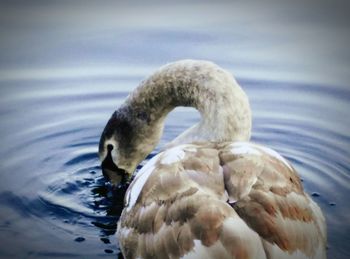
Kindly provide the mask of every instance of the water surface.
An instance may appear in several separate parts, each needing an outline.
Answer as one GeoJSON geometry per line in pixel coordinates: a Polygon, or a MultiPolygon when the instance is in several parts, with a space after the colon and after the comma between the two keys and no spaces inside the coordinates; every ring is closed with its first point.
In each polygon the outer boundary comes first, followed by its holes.
{"type": "MultiPolygon", "coordinates": [[[[0,216],[1,256],[6,257],[17,255],[39,257],[66,256],[109,255],[109,252],[118,253],[117,241],[114,235],[116,221],[120,212],[120,204],[113,200],[102,178],[97,153],[97,148],[100,134],[112,111],[127,95],[130,89],[121,87],[136,85],[140,78],[138,74],[126,80],[117,78],[109,80],[78,80],[72,83],[63,80],[11,82],[3,83],[7,97],[1,108],[2,133],[1,160],[1,183],[0,202],[2,207],[0,216]]],[[[250,98],[254,116],[253,136],[252,140],[275,149],[291,161],[301,175],[306,190],[321,207],[327,217],[330,258],[342,258],[349,253],[344,246],[348,240],[349,208],[346,198],[349,193],[349,135],[344,134],[347,120],[344,109],[350,96],[350,92],[335,88],[314,85],[292,84],[285,82],[267,82],[241,78],[239,82],[243,85],[250,98]],[[338,103],[331,107],[327,103],[338,103]]],[[[169,115],[160,146],[172,139],[199,119],[199,114],[193,109],[179,108],[169,115]]]]}

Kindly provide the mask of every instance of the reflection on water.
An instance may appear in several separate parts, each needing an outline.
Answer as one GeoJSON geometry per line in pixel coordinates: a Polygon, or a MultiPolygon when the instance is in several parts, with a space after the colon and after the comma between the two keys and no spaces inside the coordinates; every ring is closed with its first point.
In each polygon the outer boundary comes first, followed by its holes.
{"type": "MultiPolygon", "coordinates": [[[[112,88],[102,80],[98,82],[99,88],[93,86],[82,88],[83,82],[76,82],[76,87],[57,82],[52,86],[50,81],[40,82],[41,88],[36,81],[11,83],[8,87],[3,83],[8,95],[19,93],[20,102],[13,97],[1,106],[2,134],[7,136],[2,140],[1,153],[1,184],[0,201],[2,209],[0,224],[0,232],[2,245],[1,256],[6,257],[17,255],[38,257],[63,256],[111,255],[112,257],[119,252],[115,235],[117,220],[122,208],[122,197],[125,187],[113,190],[104,181],[101,174],[97,152],[99,136],[112,111],[128,94],[118,90],[126,81],[114,79],[116,87],[112,88]],[[36,99],[35,94],[45,90],[46,85],[51,89],[36,99]]],[[[340,88],[298,84],[257,81],[250,79],[239,79],[250,97],[254,116],[253,140],[275,149],[291,161],[300,173],[306,190],[322,208],[327,218],[329,237],[329,258],[342,258],[346,255],[350,255],[345,245],[348,240],[349,208],[346,198],[349,193],[349,149],[350,137],[345,128],[349,119],[345,114],[345,109],[350,92],[340,88]]],[[[150,156],[158,152],[160,147],[199,119],[198,113],[194,109],[178,108],[168,117],[163,138],[158,148],[150,156]]],[[[127,83],[136,85],[140,78],[136,76],[127,83]]]]}
{"type": "MultiPolygon", "coordinates": [[[[70,4],[66,1],[32,1],[28,4],[20,1],[4,1],[0,2],[1,32],[0,51],[0,137],[0,258],[75,257],[88,258],[101,256],[115,258],[119,251],[115,235],[116,225],[121,209],[123,188],[112,190],[103,180],[97,155],[98,141],[103,128],[112,113],[145,76],[164,63],[185,58],[209,59],[234,73],[250,98],[253,112],[253,133],[252,140],[275,149],[291,161],[301,175],[306,190],[321,207],[327,217],[329,244],[329,258],[337,259],[350,257],[349,240],[350,210],[347,198],[350,194],[350,119],[348,115],[350,94],[349,85],[349,31],[346,22],[349,18],[342,0],[309,2],[301,1],[226,1],[179,1],[167,4],[152,0],[146,3],[124,4],[113,1],[106,5],[76,1],[70,4]]],[[[158,152],[160,148],[199,119],[198,113],[192,109],[179,108],[169,115],[162,140],[151,156],[158,152]]]]}

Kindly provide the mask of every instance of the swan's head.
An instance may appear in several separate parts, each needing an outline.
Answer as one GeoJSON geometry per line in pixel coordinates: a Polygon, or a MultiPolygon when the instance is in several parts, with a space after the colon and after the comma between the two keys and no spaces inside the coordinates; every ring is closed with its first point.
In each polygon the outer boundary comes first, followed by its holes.
{"type": "Polygon", "coordinates": [[[129,181],[138,164],[152,151],[160,139],[162,131],[162,126],[154,125],[144,112],[139,112],[123,107],[114,112],[105,127],[100,139],[99,148],[99,156],[102,163],[101,165],[103,174],[108,181],[115,185],[129,181]]]}

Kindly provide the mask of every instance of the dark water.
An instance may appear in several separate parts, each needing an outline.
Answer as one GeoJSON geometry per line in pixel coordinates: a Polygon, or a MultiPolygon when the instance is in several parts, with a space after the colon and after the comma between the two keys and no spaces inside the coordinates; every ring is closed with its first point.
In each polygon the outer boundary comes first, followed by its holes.
{"type": "MultiPolygon", "coordinates": [[[[63,80],[47,81],[3,82],[6,99],[1,105],[2,136],[1,151],[1,190],[0,194],[1,214],[0,218],[1,256],[8,257],[16,255],[21,257],[108,256],[118,253],[117,241],[114,234],[120,206],[109,194],[101,175],[97,153],[99,136],[107,119],[115,108],[127,95],[129,88],[124,91],[119,90],[121,85],[136,85],[141,77],[135,76],[128,79],[94,80],[69,82],[63,80]]],[[[341,88],[281,82],[267,82],[241,78],[239,82],[244,86],[251,100],[254,117],[253,140],[273,148],[289,159],[298,170],[304,182],[307,193],[318,193],[313,197],[327,216],[330,258],[345,258],[350,255],[349,247],[345,247],[349,240],[350,211],[347,198],[349,194],[349,149],[350,137],[346,127],[349,121],[345,109],[350,96],[350,91],[341,88]]],[[[161,145],[167,142],[198,120],[199,116],[194,109],[179,108],[169,115],[161,145]]]]}
{"type": "MultiPolygon", "coordinates": [[[[258,1],[237,2],[181,1],[167,5],[155,0],[145,5],[140,3],[133,5],[116,3],[98,4],[88,1],[53,1],[49,3],[44,1],[0,1],[0,94],[0,258],[59,258],[73,257],[88,258],[103,257],[116,258],[119,251],[114,233],[121,206],[119,200],[114,198],[102,178],[97,153],[100,134],[110,115],[134,87],[147,75],[164,63],[184,58],[196,58],[212,60],[233,73],[249,95],[253,112],[253,141],[275,149],[291,161],[300,173],[306,190],[320,206],[327,218],[330,259],[350,258],[350,208],[348,198],[350,194],[350,87],[349,69],[350,65],[348,13],[341,1],[278,1],[270,0],[263,4],[258,1]]],[[[198,113],[192,109],[179,108],[169,115],[162,140],[157,150],[199,119],[198,113]]]]}

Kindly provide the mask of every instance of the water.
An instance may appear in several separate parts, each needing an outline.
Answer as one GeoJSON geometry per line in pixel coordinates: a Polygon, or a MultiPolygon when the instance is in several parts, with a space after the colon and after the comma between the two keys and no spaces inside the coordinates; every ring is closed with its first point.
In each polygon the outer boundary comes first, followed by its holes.
{"type": "MultiPolygon", "coordinates": [[[[309,13],[300,7],[272,5],[261,9],[257,4],[237,4],[242,12],[226,8],[229,3],[223,3],[218,7],[209,3],[198,6],[194,0],[191,5],[179,4],[170,12],[166,6],[150,4],[147,8],[124,6],[119,13],[136,10],[132,19],[124,13],[117,22],[108,7],[89,5],[77,17],[68,4],[44,5],[7,4],[3,17],[10,29],[2,28],[9,36],[1,42],[0,77],[1,96],[0,101],[0,181],[0,258],[103,257],[116,258],[119,251],[114,233],[121,206],[118,192],[112,196],[101,175],[97,151],[100,134],[110,115],[140,81],[154,69],[166,62],[186,57],[210,59],[234,73],[250,98],[253,114],[253,133],[252,140],[275,149],[292,162],[301,175],[305,189],[321,207],[327,218],[329,258],[349,258],[350,209],[347,198],[350,194],[350,124],[349,109],[350,91],[345,67],[347,44],[323,41],[313,48],[304,47],[321,39],[327,33],[341,33],[342,28],[337,21],[325,25],[320,7],[319,13],[309,13]],[[198,7],[200,11],[194,20],[187,12],[198,7]],[[299,50],[289,46],[291,40],[298,41],[299,50]],[[9,15],[11,11],[22,15],[21,20],[9,15]],[[203,12],[211,18],[209,22],[199,16],[203,12]],[[174,12],[184,16],[176,21],[174,12]],[[327,59],[320,54],[326,54],[333,58],[327,59]],[[208,13],[218,9],[218,14],[208,13]],[[306,32],[313,36],[304,38],[306,32]],[[161,15],[154,19],[154,13],[161,15]],[[163,20],[169,14],[169,19],[163,20]]],[[[178,108],[168,116],[162,141],[152,155],[157,153],[162,145],[168,142],[199,119],[198,112],[189,108],[178,108]]]]}
{"type": "MultiPolygon", "coordinates": [[[[111,255],[107,252],[119,253],[115,236],[115,224],[118,217],[118,207],[108,195],[101,173],[97,152],[99,137],[104,125],[114,108],[126,97],[129,90],[121,91],[121,85],[136,85],[141,78],[137,75],[129,79],[93,80],[70,82],[60,80],[39,82],[27,81],[6,83],[4,92],[7,98],[1,107],[2,134],[3,138],[1,152],[2,161],[0,202],[1,206],[1,256],[6,257],[17,255],[39,257],[64,256],[111,255]]],[[[342,258],[350,253],[341,245],[348,241],[349,207],[345,197],[349,194],[349,149],[350,137],[345,129],[347,117],[345,108],[350,92],[335,88],[278,82],[271,83],[249,79],[239,79],[250,97],[254,114],[253,141],[264,144],[275,149],[290,160],[300,173],[308,193],[319,193],[319,197],[313,197],[327,216],[330,258],[342,258]],[[328,103],[338,103],[331,108],[328,103]]],[[[178,134],[198,120],[199,116],[194,109],[179,108],[169,116],[161,144],[168,142],[178,134]]]]}

